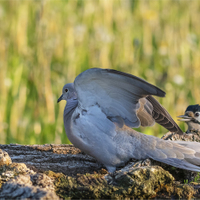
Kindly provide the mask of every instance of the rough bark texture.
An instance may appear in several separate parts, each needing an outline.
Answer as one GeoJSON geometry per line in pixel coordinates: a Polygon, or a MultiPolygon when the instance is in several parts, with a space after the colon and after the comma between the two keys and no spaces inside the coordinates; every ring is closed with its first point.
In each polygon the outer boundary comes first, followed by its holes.
{"type": "Polygon", "coordinates": [[[72,176],[78,173],[82,173],[81,174],[93,171],[97,171],[101,168],[101,164],[97,163],[95,159],[90,156],[85,154],[78,149],[71,145],[55,145],[51,144],[41,145],[25,145],[12,144],[8,145],[0,145],[0,149],[1,149],[7,152],[11,158],[13,162],[19,163],[23,163],[35,170],[42,172],[49,170],[56,172],[62,172],[63,174],[72,176]]]}
{"type": "MultiPolygon", "coordinates": [[[[108,174],[101,164],[97,163],[95,159],[83,153],[72,145],[23,145],[12,144],[8,145],[0,145],[0,199],[26,198],[35,199],[57,199],[61,198],[86,199],[99,199],[136,198],[141,198],[145,199],[150,198],[186,198],[199,197],[200,185],[195,182],[187,184],[183,181],[190,182],[196,174],[189,173],[186,171],[174,168],[148,159],[144,161],[131,161],[124,167],[112,174],[108,174]]],[[[167,137],[173,136],[169,134],[167,137]]]]}

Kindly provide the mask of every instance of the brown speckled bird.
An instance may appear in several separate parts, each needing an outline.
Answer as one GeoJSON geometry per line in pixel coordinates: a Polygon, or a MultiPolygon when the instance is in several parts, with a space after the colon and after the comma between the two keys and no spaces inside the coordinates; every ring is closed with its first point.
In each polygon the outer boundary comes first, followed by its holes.
{"type": "Polygon", "coordinates": [[[184,115],[177,116],[181,119],[177,119],[180,121],[184,121],[188,126],[188,131],[187,129],[186,133],[199,132],[200,132],[200,105],[198,104],[194,105],[192,105],[188,106],[186,110],[184,115]]]}

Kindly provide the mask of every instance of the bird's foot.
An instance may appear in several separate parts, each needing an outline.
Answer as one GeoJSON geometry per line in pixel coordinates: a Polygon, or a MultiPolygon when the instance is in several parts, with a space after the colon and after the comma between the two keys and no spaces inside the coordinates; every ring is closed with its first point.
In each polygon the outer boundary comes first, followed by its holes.
{"type": "Polygon", "coordinates": [[[147,166],[151,166],[151,161],[150,159],[147,159],[143,160],[138,160],[140,161],[134,160],[129,162],[129,163],[119,170],[117,170],[117,172],[121,171],[122,172],[127,172],[133,169],[134,168],[147,166]]]}
{"type": "Polygon", "coordinates": [[[141,160],[137,162],[132,166],[134,167],[138,167],[151,166],[151,160],[149,159],[144,159],[146,160],[141,160]]]}

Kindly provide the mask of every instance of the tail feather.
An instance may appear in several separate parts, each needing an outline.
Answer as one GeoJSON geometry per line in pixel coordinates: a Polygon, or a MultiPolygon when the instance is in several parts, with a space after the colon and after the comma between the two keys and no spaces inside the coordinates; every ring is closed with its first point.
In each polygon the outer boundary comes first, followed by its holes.
{"type": "Polygon", "coordinates": [[[174,141],[177,143],[181,145],[194,150],[195,151],[200,153],[200,143],[198,142],[193,142],[179,141],[174,141]]]}
{"type": "Polygon", "coordinates": [[[175,167],[180,168],[187,170],[200,172],[200,143],[195,142],[177,141],[168,141],[157,138],[153,136],[146,136],[145,135],[145,140],[147,143],[147,137],[148,137],[148,145],[145,146],[147,147],[143,147],[144,151],[148,157],[149,157],[157,161],[162,162],[175,167]]]}
{"type": "Polygon", "coordinates": [[[186,161],[194,165],[199,166],[200,166],[200,159],[195,157],[193,158],[185,158],[186,161]]]}
{"type": "Polygon", "coordinates": [[[164,160],[162,161],[168,164],[168,163],[173,162],[170,164],[176,167],[181,168],[192,171],[200,171],[200,143],[195,144],[195,142],[187,142],[183,141],[179,142],[179,141],[177,142],[173,142],[173,153],[177,154],[176,155],[176,158],[172,158],[171,154],[166,160],[165,162],[164,160]],[[196,152],[199,151],[199,153],[196,152]]]}
{"type": "Polygon", "coordinates": [[[187,170],[192,171],[200,172],[200,167],[193,164],[187,161],[182,159],[172,158],[163,159],[159,159],[151,158],[156,160],[157,160],[157,161],[165,163],[169,165],[171,165],[175,167],[187,170]]]}
{"type": "Polygon", "coordinates": [[[176,154],[176,158],[180,159],[184,159],[184,154],[180,151],[175,149],[172,151],[176,154]]]}

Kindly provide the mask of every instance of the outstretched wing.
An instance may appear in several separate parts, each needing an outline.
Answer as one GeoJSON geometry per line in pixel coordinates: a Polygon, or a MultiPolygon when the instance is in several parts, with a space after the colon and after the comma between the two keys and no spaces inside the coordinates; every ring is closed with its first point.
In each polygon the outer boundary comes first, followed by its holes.
{"type": "MultiPolygon", "coordinates": [[[[75,88],[77,92],[79,104],[84,110],[94,105],[98,105],[107,116],[109,118],[115,122],[119,124],[123,125],[123,123],[130,127],[138,127],[141,125],[140,120],[137,116],[137,111],[140,107],[139,99],[143,98],[149,95],[155,95],[161,97],[165,97],[165,92],[153,85],[135,76],[114,70],[110,69],[103,69],[94,68],[87,70],[76,77],[74,84],[75,88]]],[[[152,109],[151,105],[149,109],[152,109]]],[[[154,123],[154,120],[150,124],[154,123]]],[[[152,110],[149,111],[152,112],[152,110]]]]}

